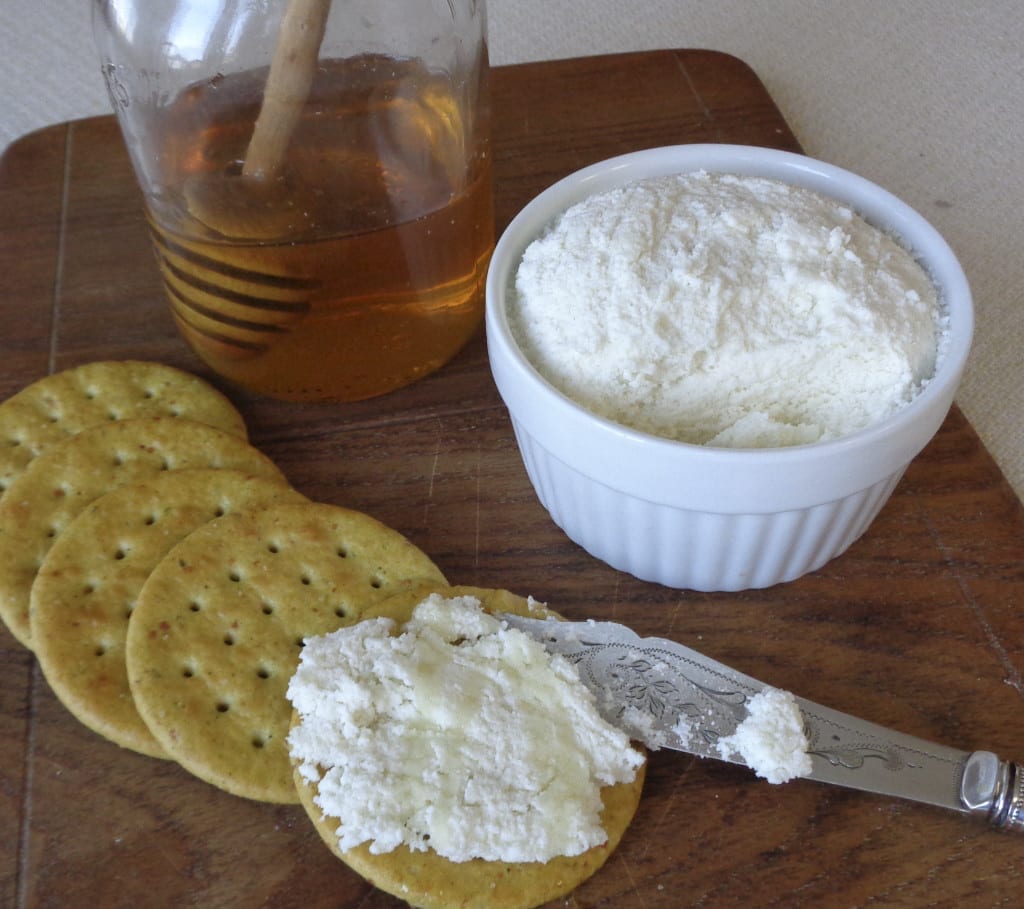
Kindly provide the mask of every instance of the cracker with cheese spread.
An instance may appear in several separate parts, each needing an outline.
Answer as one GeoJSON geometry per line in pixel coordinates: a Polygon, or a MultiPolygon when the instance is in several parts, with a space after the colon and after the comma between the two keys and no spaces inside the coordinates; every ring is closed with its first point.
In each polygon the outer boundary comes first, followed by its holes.
{"type": "Polygon", "coordinates": [[[517,630],[510,629],[489,612],[550,615],[542,606],[505,591],[436,586],[406,591],[369,608],[359,624],[308,642],[288,690],[294,709],[289,742],[299,796],[322,838],[339,858],[376,886],[424,909],[459,907],[527,909],[569,893],[601,867],[620,840],[637,807],[644,777],[644,760],[625,735],[602,720],[572,666],[517,630]]]}

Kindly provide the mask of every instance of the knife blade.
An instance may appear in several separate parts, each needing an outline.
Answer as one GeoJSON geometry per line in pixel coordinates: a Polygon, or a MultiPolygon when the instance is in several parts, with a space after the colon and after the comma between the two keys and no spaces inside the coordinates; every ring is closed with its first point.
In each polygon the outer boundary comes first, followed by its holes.
{"type": "MultiPolygon", "coordinates": [[[[575,622],[502,614],[498,618],[542,643],[549,652],[558,653],[574,664],[585,686],[595,694],[597,707],[606,720],[655,751],[663,747],[734,763],[746,763],[739,754],[719,751],[718,742],[733,735],[747,716],[750,699],[770,686],[676,642],[660,638],[642,638],[622,624],[595,621],[575,622]]],[[[1024,767],[987,751],[964,751],[907,735],[796,696],[812,767],[807,779],[916,801],[986,818],[995,827],[1024,832],[1024,767]]]]}

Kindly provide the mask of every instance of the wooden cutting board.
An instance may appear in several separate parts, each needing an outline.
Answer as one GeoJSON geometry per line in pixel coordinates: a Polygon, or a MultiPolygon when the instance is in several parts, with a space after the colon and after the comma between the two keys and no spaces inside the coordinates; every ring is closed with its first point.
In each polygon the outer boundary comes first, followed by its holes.
{"type": "MultiPolygon", "coordinates": [[[[704,594],[664,589],[614,572],[565,539],[536,501],[518,456],[505,411],[490,380],[482,332],[443,372],[385,398],[347,406],[283,404],[227,389],[246,417],[254,440],[309,497],[365,510],[402,531],[430,554],[453,582],[510,588],[546,601],[571,618],[597,617],[627,622],[642,634],[672,637],[772,684],[924,738],[1024,759],[1022,707],[1024,648],[1024,511],[965,418],[955,408],[936,438],[911,466],[892,499],[863,539],[821,571],[790,584],[741,594],[704,594]]],[[[315,907],[389,909],[403,904],[369,887],[331,856],[300,809],[251,803],[217,791],[170,764],[122,751],[77,724],[54,699],[31,656],[4,631],[0,633],[0,905],[22,907],[315,907]]],[[[603,870],[559,906],[651,909],[685,907],[1017,906],[1024,872],[1024,840],[941,810],[803,781],[772,787],[738,767],[663,751],[652,756],[644,800],[628,835],[603,870]]],[[[179,339],[164,304],[132,174],[111,117],[54,126],[18,141],[0,161],[0,397],[53,370],[100,358],[153,358],[208,375],[179,339]]],[[[727,141],[798,150],[797,142],[760,81],[741,61],[715,52],[682,49],[500,67],[493,73],[498,229],[537,191],[571,171],[610,155],[665,143],[727,141]]]]}

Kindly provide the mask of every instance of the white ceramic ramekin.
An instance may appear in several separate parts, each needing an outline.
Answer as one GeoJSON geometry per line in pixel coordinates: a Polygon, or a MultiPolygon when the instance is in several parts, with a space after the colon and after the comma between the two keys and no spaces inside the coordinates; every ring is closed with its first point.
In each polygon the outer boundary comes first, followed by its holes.
{"type": "Polygon", "coordinates": [[[908,464],[936,433],[951,405],[967,359],[973,332],[973,305],[967,280],[954,254],[936,230],[911,208],[873,183],[841,169],[804,156],[759,147],[697,144],[657,148],[609,159],[568,176],[533,199],[509,225],[496,246],[487,280],[486,327],[491,370],[509,413],[525,466],[539,499],[566,534],[594,556],[639,578],[675,587],[707,591],[758,588],[792,580],[825,564],[862,535],[889,497],[908,464]],[[671,441],[626,428],[588,412],[553,387],[530,364],[514,342],[505,307],[523,251],[563,210],[585,197],[635,180],[695,170],[764,176],[807,187],[844,202],[911,249],[936,282],[950,317],[948,344],[931,381],[911,404],[886,420],[838,440],[785,448],[743,450],[706,447],[671,441]]]}

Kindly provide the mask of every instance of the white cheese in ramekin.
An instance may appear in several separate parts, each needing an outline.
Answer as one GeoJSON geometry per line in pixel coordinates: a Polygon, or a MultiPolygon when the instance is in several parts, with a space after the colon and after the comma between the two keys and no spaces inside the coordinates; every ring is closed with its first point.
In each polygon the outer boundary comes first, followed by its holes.
{"type": "Polygon", "coordinates": [[[932,281],[909,251],[844,205],[811,190],[764,178],[698,172],[644,180],[591,196],[568,209],[524,251],[509,304],[509,323],[522,351],[540,373],[565,394],[600,416],[656,435],[690,443],[739,448],[786,446],[839,438],[893,414],[915,396],[934,373],[944,330],[944,312],[932,281]]]}

